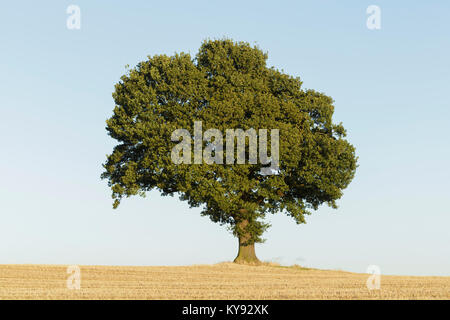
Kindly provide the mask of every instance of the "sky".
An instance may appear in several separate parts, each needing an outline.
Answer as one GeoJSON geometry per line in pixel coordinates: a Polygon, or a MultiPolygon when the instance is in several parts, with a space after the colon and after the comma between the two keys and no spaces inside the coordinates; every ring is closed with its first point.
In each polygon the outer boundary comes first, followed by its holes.
{"type": "Polygon", "coordinates": [[[226,37],[255,44],[268,53],[268,64],[302,79],[304,87],[326,93],[335,100],[335,122],[342,122],[359,158],[356,176],[334,209],[324,206],[306,218],[307,224],[298,225],[282,212],[267,218],[272,226],[265,234],[266,243],[256,245],[257,256],[262,260],[315,268],[344,270],[364,273],[370,265],[379,266],[382,274],[417,275],[450,275],[450,210],[448,205],[450,185],[449,99],[450,79],[450,3],[446,1],[257,1],[40,1],[3,1],[0,7],[1,48],[0,53],[0,134],[2,138],[0,164],[0,264],[157,265],[209,264],[233,260],[237,253],[237,240],[225,228],[200,215],[201,208],[191,208],[176,197],[161,197],[156,190],[146,196],[124,199],[117,210],[112,209],[111,191],[101,177],[103,163],[115,144],[105,131],[105,120],[112,115],[114,85],[126,71],[125,65],[134,66],[149,55],[187,52],[194,56],[203,40],[226,37]],[[368,5],[378,5],[381,11],[380,29],[370,30],[366,25],[368,5]],[[72,4],[80,6],[80,29],[67,29],[67,7],[72,4]]]}

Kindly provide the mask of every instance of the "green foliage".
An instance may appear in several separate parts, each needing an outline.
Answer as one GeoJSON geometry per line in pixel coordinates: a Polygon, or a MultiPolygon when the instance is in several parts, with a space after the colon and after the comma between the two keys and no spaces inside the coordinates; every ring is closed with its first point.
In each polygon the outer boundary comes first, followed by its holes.
{"type": "Polygon", "coordinates": [[[203,207],[202,214],[210,217],[212,221],[228,225],[236,236],[251,235],[248,243],[261,242],[261,235],[268,226],[264,221],[265,214],[283,211],[289,215],[298,223],[305,223],[304,215],[325,203],[336,209],[336,201],[353,178],[357,166],[354,147],[345,140],[345,130],[342,125],[332,123],[333,101],[330,97],[312,90],[301,90],[301,80],[266,66],[267,54],[247,43],[225,40],[204,41],[194,60],[189,54],[181,53],[172,56],[160,55],[149,57],[127,73],[115,87],[113,95],[116,104],[113,115],[107,122],[107,131],[118,143],[104,165],[105,170],[101,177],[107,180],[113,192],[115,209],[123,198],[135,195],[144,195],[146,191],[157,189],[164,195],[178,195],[193,207],[203,207]],[[171,134],[175,129],[184,128],[193,134],[194,121],[202,121],[204,130],[208,128],[217,128],[223,132],[227,129],[280,129],[280,171],[274,175],[260,175],[261,164],[181,164],[175,165],[171,160],[171,150],[176,143],[171,142],[171,134]],[[247,221],[245,231],[238,227],[243,220],[247,221]]]}

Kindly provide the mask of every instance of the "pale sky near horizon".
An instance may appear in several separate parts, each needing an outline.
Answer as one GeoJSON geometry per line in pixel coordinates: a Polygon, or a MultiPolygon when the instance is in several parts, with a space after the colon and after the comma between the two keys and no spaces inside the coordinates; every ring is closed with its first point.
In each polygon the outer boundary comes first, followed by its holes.
{"type": "Polygon", "coordinates": [[[335,99],[335,121],[343,123],[348,132],[348,139],[356,148],[359,164],[355,178],[334,210],[324,206],[307,218],[307,224],[298,225],[283,213],[268,218],[272,226],[265,235],[266,243],[257,245],[259,259],[319,268],[366,272],[368,265],[379,265],[382,274],[421,275],[450,275],[450,210],[448,204],[450,185],[449,99],[450,83],[450,3],[446,1],[266,1],[171,1],[91,1],[83,0],[38,2],[18,0],[0,4],[1,49],[0,54],[0,80],[1,100],[0,135],[3,139],[0,161],[0,264],[39,263],[54,264],[141,265],[181,265],[214,263],[233,260],[237,252],[237,241],[225,228],[199,215],[200,208],[190,208],[176,197],[160,197],[156,191],[147,196],[125,199],[117,210],[113,210],[108,183],[99,179],[106,156],[115,144],[106,132],[105,120],[111,116],[114,104],[111,94],[126,65],[134,66],[148,55],[188,51],[193,57],[204,39],[228,37],[257,45],[269,54],[268,64],[302,79],[304,87],[323,92],[335,99]],[[66,9],[72,3],[81,8],[81,30],[68,30],[66,9]],[[366,8],[373,4],[381,7],[381,30],[368,30],[366,8]]]}

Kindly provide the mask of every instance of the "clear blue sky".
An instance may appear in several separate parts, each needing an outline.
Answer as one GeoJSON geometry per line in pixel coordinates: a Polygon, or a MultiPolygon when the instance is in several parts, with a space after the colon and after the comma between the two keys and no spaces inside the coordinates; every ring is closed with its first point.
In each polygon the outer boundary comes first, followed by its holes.
{"type": "Polygon", "coordinates": [[[306,225],[297,225],[283,213],[269,218],[273,226],[266,234],[267,243],[256,246],[259,259],[315,267],[365,272],[368,265],[379,265],[383,274],[450,275],[450,210],[448,205],[450,185],[449,99],[450,79],[450,3],[446,1],[224,1],[41,1],[3,1],[0,7],[0,80],[1,100],[0,135],[2,139],[0,163],[0,263],[104,264],[123,265],[178,265],[212,263],[235,259],[238,242],[224,228],[199,215],[200,209],[192,209],[176,198],[163,198],[153,191],[148,197],[125,199],[118,210],[113,210],[109,187],[99,177],[106,154],[111,152],[114,142],[105,132],[105,120],[111,116],[114,103],[111,94],[126,65],[134,66],[148,55],[185,51],[195,54],[203,39],[225,37],[257,44],[269,53],[268,63],[302,79],[305,87],[324,92],[335,99],[335,121],[343,122],[356,149],[360,165],[354,180],[340,201],[338,211],[323,207],[308,218],[306,225]],[[381,30],[367,30],[366,9],[371,3],[381,7],[381,30]],[[81,7],[81,30],[68,30],[66,9],[71,3],[81,7]]]}

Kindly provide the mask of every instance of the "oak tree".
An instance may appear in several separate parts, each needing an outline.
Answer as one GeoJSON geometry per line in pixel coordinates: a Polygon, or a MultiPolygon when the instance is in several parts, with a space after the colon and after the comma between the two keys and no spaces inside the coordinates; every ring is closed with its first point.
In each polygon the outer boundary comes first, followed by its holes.
{"type": "MultiPolygon", "coordinates": [[[[238,239],[239,250],[235,262],[257,262],[254,244],[263,241],[262,234],[270,225],[264,221],[265,215],[283,212],[292,217],[296,223],[305,223],[305,216],[325,203],[334,208],[354,176],[357,164],[354,147],[345,139],[346,132],[342,124],[333,124],[334,101],[323,93],[303,89],[301,80],[266,65],[267,53],[245,42],[235,42],[229,39],[204,41],[195,57],[182,53],[150,56],[128,71],[115,86],[114,98],[115,107],[106,127],[109,135],[118,142],[104,165],[102,177],[108,181],[116,208],[124,197],[143,195],[154,188],[164,195],[177,195],[192,207],[202,207],[201,214],[207,216],[213,221],[227,226],[238,239]],[[261,163],[191,163],[173,163],[171,155],[175,143],[171,139],[173,131],[182,128],[193,134],[195,121],[201,121],[204,129],[215,128],[223,132],[229,129],[279,130],[279,165],[270,175],[261,171],[268,165],[261,163]]],[[[202,148],[213,142],[202,138],[202,148]]],[[[268,143],[268,154],[272,146],[268,143]]]]}

